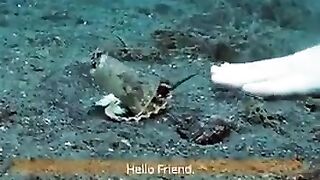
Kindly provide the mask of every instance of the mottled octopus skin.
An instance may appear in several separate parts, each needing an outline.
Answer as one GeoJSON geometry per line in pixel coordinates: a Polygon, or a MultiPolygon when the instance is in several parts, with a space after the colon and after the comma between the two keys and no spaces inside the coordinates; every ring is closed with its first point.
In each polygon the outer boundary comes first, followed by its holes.
{"type": "MultiPolygon", "coordinates": [[[[159,87],[164,88],[161,85],[160,78],[153,76],[145,74],[143,75],[135,71],[122,63],[118,60],[106,54],[100,54],[102,55],[93,59],[95,66],[90,71],[91,75],[94,77],[95,81],[100,88],[102,90],[106,93],[112,94],[116,97],[121,100],[121,105],[133,114],[132,116],[126,117],[125,116],[116,118],[122,120],[135,120],[137,121],[143,118],[147,118],[153,114],[157,114],[161,109],[165,109],[167,104],[166,97],[162,97],[157,95],[159,87]]],[[[106,106],[112,102],[104,102],[106,106]]],[[[111,111],[110,114],[114,114],[111,111]]]]}

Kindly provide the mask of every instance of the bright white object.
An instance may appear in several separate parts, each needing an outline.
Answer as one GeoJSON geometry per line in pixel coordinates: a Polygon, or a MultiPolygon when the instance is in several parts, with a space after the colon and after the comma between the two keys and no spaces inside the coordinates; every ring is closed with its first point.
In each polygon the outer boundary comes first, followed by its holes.
{"type": "Polygon", "coordinates": [[[109,94],[105,96],[100,100],[95,103],[96,106],[100,106],[105,107],[105,114],[109,117],[113,119],[114,119],[118,120],[119,116],[120,115],[124,114],[126,112],[125,109],[121,108],[120,103],[121,103],[120,99],[119,99],[112,94],[109,94]]]}
{"type": "Polygon", "coordinates": [[[225,63],[220,66],[213,65],[211,68],[211,78],[214,83],[237,88],[241,88],[243,91],[260,96],[273,96],[300,95],[315,94],[320,93],[320,45],[312,47],[287,56],[246,63],[233,64],[225,63]]]}

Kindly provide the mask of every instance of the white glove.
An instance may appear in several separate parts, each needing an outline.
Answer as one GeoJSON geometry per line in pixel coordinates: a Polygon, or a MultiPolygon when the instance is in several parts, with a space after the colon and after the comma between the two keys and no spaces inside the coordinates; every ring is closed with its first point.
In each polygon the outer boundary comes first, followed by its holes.
{"type": "Polygon", "coordinates": [[[226,63],[219,66],[213,65],[211,68],[211,78],[214,83],[237,88],[241,88],[243,91],[260,96],[280,96],[299,95],[320,94],[320,45],[312,47],[287,56],[246,63],[232,64],[226,63]]]}

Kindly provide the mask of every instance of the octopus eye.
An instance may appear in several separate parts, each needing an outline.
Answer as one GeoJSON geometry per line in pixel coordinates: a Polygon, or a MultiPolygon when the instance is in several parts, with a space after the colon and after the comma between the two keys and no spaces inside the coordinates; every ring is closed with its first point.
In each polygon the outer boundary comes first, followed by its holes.
{"type": "Polygon", "coordinates": [[[92,60],[97,59],[101,58],[101,57],[103,53],[104,52],[98,51],[93,53],[92,52],[91,59],[92,60]]]}
{"type": "Polygon", "coordinates": [[[101,57],[104,53],[103,51],[99,50],[95,50],[91,55],[91,66],[92,68],[96,68],[98,64],[98,62],[101,57]]]}
{"type": "Polygon", "coordinates": [[[97,68],[97,67],[98,64],[96,60],[92,60],[91,63],[91,68],[95,68],[93,69],[97,68]]]}
{"type": "Polygon", "coordinates": [[[96,59],[102,58],[101,57],[103,53],[104,52],[100,51],[96,53],[94,54],[96,55],[94,55],[96,59]]]}
{"type": "Polygon", "coordinates": [[[91,56],[91,60],[96,59],[100,59],[101,57],[101,56],[106,52],[102,50],[98,48],[92,52],[90,56],[91,56]]]}

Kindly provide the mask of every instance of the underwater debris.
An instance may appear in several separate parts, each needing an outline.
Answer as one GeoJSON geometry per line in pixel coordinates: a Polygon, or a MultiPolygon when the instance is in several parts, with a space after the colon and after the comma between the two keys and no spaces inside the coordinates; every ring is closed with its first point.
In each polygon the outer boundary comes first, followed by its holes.
{"type": "Polygon", "coordinates": [[[108,52],[110,56],[112,56],[120,60],[127,61],[142,61],[149,62],[147,61],[156,62],[161,62],[164,60],[160,53],[160,52],[153,48],[147,49],[146,48],[142,49],[137,48],[121,47],[122,48],[118,48],[113,51],[108,52]]]}
{"type": "Polygon", "coordinates": [[[320,179],[320,169],[315,169],[313,170],[309,170],[308,172],[304,172],[300,173],[294,177],[294,179],[299,180],[316,180],[320,179]]]}
{"type": "Polygon", "coordinates": [[[149,74],[142,74],[141,72],[137,72],[133,69],[129,68],[117,59],[110,56],[108,54],[98,50],[99,51],[94,52],[91,59],[91,68],[90,72],[98,85],[103,91],[110,94],[104,96],[103,98],[96,102],[96,106],[104,107],[105,114],[109,117],[115,120],[126,121],[132,121],[130,120],[138,121],[142,119],[152,117],[150,116],[159,114],[162,110],[166,109],[168,101],[172,97],[171,92],[182,83],[188,80],[197,74],[189,76],[173,85],[171,85],[169,81],[163,81],[160,77],[149,74]]]}
{"type": "Polygon", "coordinates": [[[160,52],[164,54],[169,56],[173,55],[182,49],[188,50],[190,54],[195,54],[199,52],[199,43],[197,43],[195,38],[191,35],[188,35],[184,33],[178,31],[162,30],[157,30],[152,33],[153,40],[154,38],[156,48],[158,48],[160,52]]]}
{"type": "Polygon", "coordinates": [[[178,125],[177,132],[180,136],[181,138],[190,140],[195,143],[197,144],[204,145],[210,145],[218,143],[225,141],[225,139],[229,137],[231,133],[231,126],[224,120],[220,118],[215,119],[210,123],[203,125],[201,125],[199,119],[196,117],[192,116],[188,116],[185,114],[180,118],[183,118],[183,121],[179,121],[180,125],[178,125]]]}
{"type": "Polygon", "coordinates": [[[160,52],[159,50],[152,46],[135,47],[131,47],[127,44],[123,38],[118,35],[114,34],[115,37],[118,43],[117,45],[113,43],[108,44],[108,43],[104,44],[103,47],[108,50],[108,55],[109,55],[119,60],[124,61],[134,61],[153,62],[162,63],[164,62],[164,58],[160,52]]]}
{"type": "Polygon", "coordinates": [[[160,63],[164,61],[164,59],[159,51],[155,48],[151,46],[152,47],[145,47],[147,46],[141,47],[130,47],[120,36],[116,35],[114,35],[117,40],[119,43],[119,45],[109,44],[102,45],[107,47],[102,48],[104,49],[108,49],[108,55],[109,55],[119,60],[124,61],[138,61],[151,62],[155,62],[160,63]]]}
{"type": "Polygon", "coordinates": [[[16,114],[17,114],[17,111],[9,104],[8,103],[8,102],[4,100],[0,100],[0,123],[4,123],[5,122],[10,121],[10,117],[11,117],[16,114]]]}
{"type": "Polygon", "coordinates": [[[313,127],[310,133],[314,134],[313,135],[312,139],[315,141],[320,142],[320,125],[313,127]]]}
{"type": "Polygon", "coordinates": [[[191,33],[186,33],[178,31],[162,30],[157,30],[153,32],[152,36],[155,42],[155,47],[158,48],[161,53],[170,56],[179,53],[190,55],[193,57],[196,57],[200,55],[209,57],[215,59],[219,61],[226,61],[231,62],[239,55],[231,46],[224,42],[220,41],[214,41],[208,38],[201,34],[191,33]]]}
{"type": "Polygon", "coordinates": [[[319,110],[320,108],[320,102],[319,98],[307,98],[304,103],[304,108],[309,112],[315,112],[319,110]]]}
{"type": "Polygon", "coordinates": [[[285,134],[285,132],[281,126],[281,124],[286,123],[286,118],[279,114],[274,114],[270,113],[263,107],[263,103],[258,100],[254,99],[250,99],[245,103],[244,107],[243,116],[246,120],[248,122],[251,124],[260,124],[264,127],[270,127],[276,132],[279,134],[285,134]]]}
{"type": "Polygon", "coordinates": [[[150,16],[148,17],[153,16],[153,13],[151,11],[151,9],[143,7],[137,7],[136,11],[141,14],[142,14],[146,16],[150,16]]]}
{"type": "Polygon", "coordinates": [[[202,134],[195,139],[194,141],[198,144],[204,145],[215,144],[221,142],[223,142],[226,138],[230,136],[231,132],[231,128],[230,127],[224,120],[220,119],[215,119],[211,127],[207,125],[203,130],[202,134]]]}
{"type": "Polygon", "coordinates": [[[150,35],[153,39],[154,43],[148,47],[129,47],[125,41],[119,36],[115,35],[116,39],[119,41],[120,47],[116,47],[108,48],[108,54],[113,57],[120,60],[125,61],[140,61],[149,62],[166,63],[167,57],[175,57],[178,55],[183,55],[187,56],[191,59],[196,59],[200,56],[213,58],[218,61],[223,61],[232,62],[237,58],[238,54],[231,45],[226,42],[220,41],[216,41],[212,39],[206,37],[202,34],[192,33],[187,33],[178,31],[170,30],[156,30],[150,35]]]}
{"type": "Polygon", "coordinates": [[[70,19],[71,18],[68,12],[69,11],[50,11],[52,12],[47,12],[47,14],[45,14],[42,16],[41,17],[42,20],[46,20],[54,22],[58,22],[70,19]]]}

